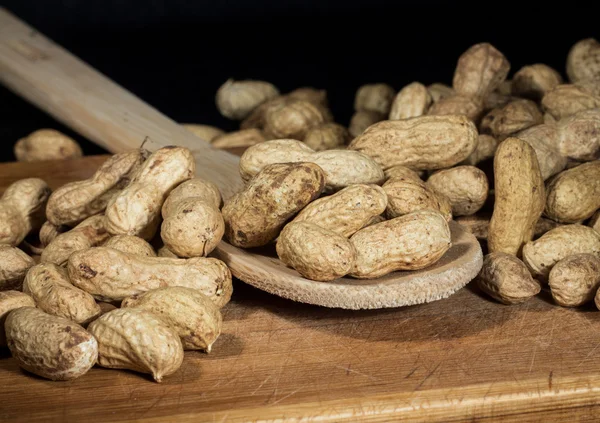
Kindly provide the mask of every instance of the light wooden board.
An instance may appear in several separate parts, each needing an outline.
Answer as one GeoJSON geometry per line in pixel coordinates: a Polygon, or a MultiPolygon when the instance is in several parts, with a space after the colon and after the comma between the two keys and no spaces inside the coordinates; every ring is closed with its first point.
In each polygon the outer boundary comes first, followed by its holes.
{"type": "MultiPolygon", "coordinates": [[[[569,309],[554,306],[546,293],[520,306],[503,306],[482,296],[472,284],[447,299],[423,305],[383,310],[355,311],[324,308],[296,303],[260,291],[235,280],[233,301],[224,308],[224,328],[210,355],[187,351],[182,368],[159,385],[145,376],[130,372],[94,368],[82,378],[69,382],[49,382],[21,371],[6,351],[0,351],[0,422],[148,421],[221,422],[275,421],[298,422],[417,421],[440,422],[469,421],[548,422],[558,421],[589,422],[600,420],[600,313],[593,308],[569,309]]],[[[11,182],[24,176],[42,176],[53,186],[89,176],[105,157],[92,157],[58,164],[0,164],[0,192],[11,182]]]]}

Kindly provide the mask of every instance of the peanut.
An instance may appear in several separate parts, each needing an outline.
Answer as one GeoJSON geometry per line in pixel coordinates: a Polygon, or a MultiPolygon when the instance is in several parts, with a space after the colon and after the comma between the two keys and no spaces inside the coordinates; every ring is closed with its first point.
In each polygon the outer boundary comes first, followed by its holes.
{"type": "Polygon", "coordinates": [[[390,111],[391,105],[396,92],[392,87],[386,84],[367,84],[362,86],[357,90],[355,98],[354,107],[356,112],[365,111],[372,111],[380,113],[384,115],[388,115],[390,111]]]}
{"type": "Polygon", "coordinates": [[[488,196],[489,187],[487,177],[483,171],[473,166],[458,166],[452,168],[438,171],[431,175],[427,181],[427,185],[436,192],[443,195],[449,199],[452,210],[452,216],[472,215],[482,208],[488,196]]]}
{"type": "Polygon", "coordinates": [[[509,254],[518,255],[523,245],[532,239],[536,223],[543,211],[545,199],[545,190],[535,151],[529,144],[517,138],[508,138],[499,145],[494,160],[495,202],[488,237],[488,247],[490,252],[504,252],[509,254]]]}
{"type": "Polygon", "coordinates": [[[200,138],[207,142],[210,142],[217,137],[224,134],[226,132],[219,128],[213,126],[200,124],[182,124],[182,126],[195,135],[200,138]]]}
{"type": "Polygon", "coordinates": [[[182,183],[170,192],[162,207],[161,213],[163,218],[169,214],[171,214],[176,205],[176,203],[182,200],[193,197],[198,197],[203,199],[211,204],[216,208],[220,208],[222,201],[220,192],[218,188],[214,183],[198,178],[193,178],[182,183]]]}
{"type": "Polygon", "coordinates": [[[421,116],[426,114],[432,102],[432,98],[427,88],[422,84],[418,82],[414,82],[404,87],[394,99],[389,116],[389,120],[398,120],[421,116]]]}
{"type": "Polygon", "coordinates": [[[372,111],[358,111],[360,112],[355,112],[351,118],[349,125],[349,132],[352,137],[357,137],[363,133],[367,128],[376,123],[382,121],[386,118],[386,115],[378,112],[372,111]]]}
{"type": "Polygon", "coordinates": [[[552,124],[541,124],[529,128],[515,134],[516,137],[526,142],[534,149],[542,177],[545,180],[562,171],[567,164],[567,158],[560,154],[558,150],[559,137],[560,135],[557,126],[552,124]]]}
{"type": "Polygon", "coordinates": [[[569,307],[576,307],[591,301],[594,297],[600,285],[600,258],[591,254],[576,254],[567,257],[557,262],[551,270],[549,274],[549,285],[552,296],[556,303],[562,306],[569,307]]]}
{"type": "Polygon", "coordinates": [[[448,222],[452,219],[451,206],[449,201],[444,195],[434,192],[425,182],[418,180],[395,177],[390,179],[383,185],[383,189],[387,195],[388,201],[386,212],[386,218],[391,219],[421,210],[433,210],[442,214],[448,222]]]}
{"type": "Polygon", "coordinates": [[[423,116],[399,121],[384,121],[371,126],[360,136],[354,139],[350,144],[349,149],[360,151],[371,157],[386,170],[394,166],[402,165],[415,169],[439,169],[453,166],[465,159],[475,150],[477,143],[477,131],[475,125],[464,116],[423,116]]]}
{"type": "Polygon", "coordinates": [[[513,78],[512,91],[515,95],[537,101],[540,101],[546,93],[562,83],[562,77],[556,70],[544,64],[535,64],[526,66],[516,72],[513,78]]]}
{"type": "Polygon", "coordinates": [[[6,347],[7,345],[5,326],[5,322],[6,318],[11,311],[23,307],[35,307],[35,303],[31,296],[19,291],[13,290],[0,292],[0,347],[6,347]]]}
{"type": "Polygon", "coordinates": [[[173,329],[151,312],[142,309],[132,308],[123,308],[111,311],[101,316],[89,325],[88,329],[98,342],[98,364],[103,367],[118,369],[127,369],[143,373],[150,373],[156,382],[161,382],[164,376],[170,375],[177,371],[183,362],[183,348],[179,337],[173,329]]]}
{"type": "Polygon", "coordinates": [[[183,287],[167,287],[153,290],[124,299],[121,305],[122,308],[135,308],[153,313],[177,333],[180,338],[184,350],[203,350],[209,353],[212,345],[221,334],[222,318],[220,310],[209,298],[197,290],[183,287]]]}
{"type": "MultiPolygon", "coordinates": [[[[480,240],[487,240],[490,220],[490,217],[485,215],[473,215],[469,216],[461,216],[455,220],[480,240]]],[[[561,225],[561,224],[552,220],[541,217],[537,222],[535,226],[533,238],[537,238],[549,231],[561,225]]]]}
{"type": "Polygon", "coordinates": [[[220,135],[214,138],[211,143],[214,147],[223,149],[225,148],[248,147],[263,142],[267,140],[262,132],[258,129],[254,128],[244,129],[220,135]]]}
{"type": "Polygon", "coordinates": [[[597,160],[592,162],[586,163],[562,172],[550,181],[547,187],[547,195],[545,213],[548,217],[559,222],[566,223],[574,223],[582,221],[591,217],[600,207],[600,161],[597,160]]]}
{"type": "Polygon", "coordinates": [[[45,248],[48,245],[59,235],[71,229],[67,226],[57,226],[46,220],[40,229],[39,234],[39,238],[41,246],[45,248]]]}
{"type": "Polygon", "coordinates": [[[14,153],[18,162],[36,162],[50,160],[62,160],[82,157],[83,155],[81,148],[77,142],[70,137],[54,129],[40,129],[17,141],[14,147],[14,153]]]}
{"type": "Polygon", "coordinates": [[[232,79],[228,79],[218,90],[216,96],[216,104],[219,111],[225,117],[236,120],[241,120],[248,116],[253,110],[261,104],[280,95],[279,90],[273,85],[267,82],[250,80],[236,81],[232,79]]]}
{"type": "Polygon", "coordinates": [[[36,375],[53,380],[72,380],[85,374],[96,362],[98,355],[98,343],[94,337],[79,325],[65,318],[50,315],[34,307],[21,307],[10,312],[5,323],[7,343],[13,357],[20,367],[36,375]]]}
{"type": "Polygon", "coordinates": [[[195,161],[191,152],[187,148],[170,146],[159,149],[146,160],[133,180],[123,191],[112,197],[106,208],[106,230],[113,235],[123,234],[139,236],[147,240],[152,239],[159,225],[161,208],[169,192],[180,183],[193,177],[195,170],[195,161]]]}
{"type": "Polygon", "coordinates": [[[116,235],[116,236],[109,238],[102,246],[115,249],[128,254],[146,257],[156,257],[157,255],[152,246],[146,241],[139,237],[127,235],[116,235]]]}
{"type": "Polygon", "coordinates": [[[489,121],[489,125],[492,135],[500,141],[520,131],[543,123],[543,116],[535,103],[530,100],[520,99],[511,102],[501,108],[498,112],[494,113],[493,118],[489,121]]]}
{"type": "Polygon", "coordinates": [[[409,168],[405,166],[399,165],[387,169],[384,173],[387,181],[392,178],[396,178],[409,179],[417,181],[422,181],[421,176],[424,176],[424,171],[416,171],[409,168]]]}
{"type": "Polygon", "coordinates": [[[482,268],[476,280],[480,289],[493,298],[504,304],[518,304],[526,301],[537,294],[541,291],[541,285],[531,275],[523,262],[513,255],[501,252],[495,252],[485,256],[482,268]]]}
{"type": "Polygon", "coordinates": [[[544,110],[553,116],[557,120],[567,117],[583,110],[600,107],[600,95],[596,95],[588,91],[588,87],[581,83],[576,85],[568,84],[559,85],[547,92],[542,99],[542,105],[544,110]]]}
{"type": "Polygon", "coordinates": [[[422,210],[416,212],[369,226],[355,233],[350,239],[357,252],[356,261],[350,275],[356,278],[375,278],[399,270],[413,270],[422,269],[431,265],[438,261],[451,246],[450,229],[443,215],[437,212],[429,210],[422,210]],[[381,248],[382,244],[386,248],[381,248]]]}
{"type": "Polygon", "coordinates": [[[232,291],[231,273],[225,264],[219,260],[212,258],[177,259],[157,257],[146,257],[136,256],[105,247],[95,247],[87,250],[77,252],[71,255],[68,262],[67,269],[72,284],[89,293],[100,301],[121,301],[125,298],[134,295],[153,289],[170,286],[180,286],[198,289],[206,295],[220,307],[226,304],[230,299],[232,291]]]}
{"type": "Polygon", "coordinates": [[[35,265],[35,261],[28,255],[19,248],[0,244],[0,291],[13,290],[21,290],[23,281],[28,270],[35,265]]]}
{"type": "Polygon", "coordinates": [[[523,260],[530,270],[533,276],[541,280],[546,281],[553,266],[559,261],[569,256],[576,254],[588,253],[600,257],[600,234],[591,228],[578,224],[572,224],[558,227],[549,231],[538,239],[527,243],[523,248],[523,260]]]}
{"type": "Polygon", "coordinates": [[[593,38],[589,38],[581,40],[572,46],[568,54],[566,71],[570,81],[574,83],[581,81],[592,80],[600,81],[600,43],[593,38]]]}
{"type": "Polygon", "coordinates": [[[171,251],[165,246],[161,246],[157,251],[157,255],[158,257],[175,258],[181,258],[175,254],[171,251]]]}
{"type": "Polygon", "coordinates": [[[30,295],[40,309],[49,314],[56,316],[63,317],[81,325],[85,325],[97,317],[102,312],[92,296],[86,292],[72,285],[69,280],[65,269],[50,263],[42,263],[31,268],[27,274],[23,286],[23,292],[30,295]]]}
{"type": "Polygon", "coordinates": [[[296,101],[284,103],[270,108],[265,112],[265,125],[264,129],[266,136],[272,139],[283,138],[290,138],[299,140],[303,140],[310,129],[326,122],[325,118],[319,107],[307,101],[297,100],[296,101]]]}
{"type": "Polygon", "coordinates": [[[315,151],[322,151],[332,149],[343,146],[350,141],[350,135],[348,131],[344,126],[334,123],[325,123],[309,130],[304,139],[304,143],[310,147],[315,151]]]}
{"type": "Polygon", "coordinates": [[[440,83],[433,83],[426,87],[432,99],[432,102],[435,103],[444,98],[449,97],[454,95],[455,93],[453,88],[447,85],[440,83]]]}
{"type": "Polygon", "coordinates": [[[576,160],[595,160],[600,159],[600,108],[581,111],[559,121],[558,124],[559,136],[558,149],[561,155],[576,160]]]}
{"type": "Polygon", "coordinates": [[[484,107],[482,102],[476,98],[456,94],[451,96],[443,98],[432,104],[428,111],[428,115],[435,116],[461,115],[466,117],[472,121],[478,121],[483,113],[484,107]]]}
{"type": "Polygon", "coordinates": [[[268,244],[277,237],[285,222],[321,194],[324,188],[325,180],[325,174],[320,167],[312,163],[268,164],[250,181],[245,190],[235,195],[225,202],[222,211],[226,227],[225,236],[232,245],[244,248],[256,247],[268,244]]]}
{"type": "Polygon", "coordinates": [[[30,178],[17,181],[11,184],[6,190],[0,199],[0,244],[5,244],[16,246],[20,244],[29,233],[40,228],[45,219],[44,213],[50,190],[48,186],[43,180],[36,178],[30,178]]]}
{"type": "Polygon", "coordinates": [[[294,90],[288,93],[286,97],[290,99],[308,101],[314,104],[320,104],[325,107],[328,107],[327,91],[310,87],[302,87],[294,90]]]}
{"type": "Polygon", "coordinates": [[[594,214],[588,223],[588,226],[592,227],[595,230],[600,233],[600,210],[594,214]]]}
{"type": "Polygon", "coordinates": [[[499,143],[493,136],[484,134],[479,134],[477,145],[474,151],[461,163],[466,165],[470,165],[474,166],[481,162],[489,159],[494,157],[497,148],[499,143]]]}

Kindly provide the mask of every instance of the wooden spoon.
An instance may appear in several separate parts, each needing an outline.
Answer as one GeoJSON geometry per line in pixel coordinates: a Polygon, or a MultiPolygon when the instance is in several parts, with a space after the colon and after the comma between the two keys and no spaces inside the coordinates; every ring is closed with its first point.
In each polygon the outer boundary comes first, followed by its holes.
{"type": "MultiPolygon", "coordinates": [[[[243,187],[238,170],[239,158],[224,151],[216,149],[89,66],[0,7],[0,80],[9,88],[81,134],[114,153],[138,147],[147,139],[145,147],[152,151],[167,145],[185,146],[195,153],[198,176],[212,181],[218,185],[225,200],[243,187]]],[[[265,291],[297,301],[330,307],[357,309],[395,307],[432,301],[447,297],[465,285],[476,276],[482,265],[482,252],[477,240],[456,223],[451,221],[453,246],[438,263],[423,271],[396,272],[374,280],[360,280],[344,278],[331,282],[316,282],[302,278],[297,272],[284,266],[271,251],[238,249],[222,241],[213,254],[227,263],[235,277],[265,291]]]]}

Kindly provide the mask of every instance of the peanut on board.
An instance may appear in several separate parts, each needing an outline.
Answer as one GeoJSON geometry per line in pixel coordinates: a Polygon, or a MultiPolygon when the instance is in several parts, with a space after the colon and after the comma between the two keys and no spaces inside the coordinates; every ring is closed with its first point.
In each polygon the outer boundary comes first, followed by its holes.
{"type": "Polygon", "coordinates": [[[89,293],[100,301],[121,301],[127,297],[161,287],[174,286],[182,286],[200,290],[221,308],[230,300],[232,289],[231,273],[227,267],[222,261],[212,258],[173,259],[171,258],[134,256],[108,247],[95,247],[87,250],[77,252],[71,255],[68,262],[67,269],[72,284],[89,293]]]}
{"type": "Polygon", "coordinates": [[[220,210],[210,203],[199,197],[193,197],[176,202],[174,207],[169,208],[169,213],[164,216],[160,234],[165,246],[179,257],[194,257],[205,256],[214,250],[221,240],[225,231],[225,222],[220,210]]]}
{"type": "Polygon", "coordinates": [[[355,233],[350,239],[356,250],[357,258],[349,276],[362,279],[375,278],[399,270],[413,270],[422,269],[436,263],[446,252],[451,246],[451,239],[449,226],[442,214],[431,210],[422,210],[369,226],[355,233]]]}
{"type": "Polygon", "coordinates": [[[558,149],[561,154],[571,159],[587,161],[600,159],[600,108],[596,108],[581,111],[559,121],[558,124],[559,136],[558,149]]]}
{"type": "Polygon", "coordinates": [[[41,246],[45,247],[51,243],[57,236],[71,229],[67,226],[57,226],[46,220],[40,229],[39,234],[39,238],[41,246]]]}
{"type": "Polygon", "coordinates": [[[265,121],[264,132],[269,139],[288,138],[303,140],[309,130],[314,127],[326,122],[327,120],[323,114],[320,107],[310,102],[301,100],[295,100],[270,107],[265,113],[265,121]]]}
{"type": "Polygon", "coordinates": [[[45,247],[41,254],[40,261],[44,263],[52,263],[63,267],[72,253],[99,245],[110,237],[105,228],[105,219],[104,215],[96,215],[88,218],[71,230],[57,236],[49,245],[45,247]]]}
{"type": "Polygon", "coordinates": [[[489,227],[488,246],[490,252],[503,252],[515,255],[519,255],[523,245],[532,239],[536,222],[543,212],[545,200],[545,188],[535,151],[529,144],[517,138],[507,138],[497,149],[494,159],[495,201],[493,213],[489,227]]]}
{"type": "Polygon", "coordinates": [[[363,133],[367,128],[376,123],[382,121],[386,119],[386,115],[379,112],[371,111],[358,111],[353,114],[350,121],[349,126],[349,132],[352,137],[357,137],[363,133]]]}
{"type": "Polygon", "coordinates": [[[63,317],[81,325],[85,325],[97,317],[100,313],[100,308],[90,294],[72,285],[69,280],[66,270],[63,268],[51,263],[41,263],[31,268],[27,274],[23,286],[23,292],[30,295],[40,309],[49,314],[56,316],[63,317]]]}
{"type": "Polygon", "coordinates": [[[600,258],[591,254],[576,254],[567,257],[557,262],[551,270],[549,274],[549,285],[553,299],[557,304],[567,307],[576,307],[591,301],[594,297],[600,285],[600,258]]]}
{"type": "Polygon", "coordinates": [[[484,110],[484,106],[480,99],[456,94],[451,96],[443,98],[432,104],[428,111],[428,115],[437,116],[460,115],[467,117],[470,121],[478,121],[480,118],[484,110]]]}
{"type": "Polygon", "coordinates": [[[350,141],[350,135],[347,129],[342,125],[335,123],[325,123],[311,129],[307,132],[303,142],[315,151],[322,151],[336,148],[344,146],[348,142],[350,141]]]}
{"type": "Polygon", "coordinates": [[[387,115],[389,114],[392,102],[396,92],[392,87],[386,84],[379,83],[377,84],[367,84],[362,86],[357,90],[355,98],[354,107],[355,111],[372,111],[387,115]]]}
{"type": "Polygon", "coordinates": [[[46,214],[48,221],[57,226],[63,225],[74,226],[89,217],[104,211],[110,199],[128,185],[148,155],[147,151],[140,149],[130,151],[113,155],[100,167],[90,179],[68,183],[59,188],[51,194],[46,207],[46,214]]]}
{"type": "Polygon", "coordinates": [[[351,142],[349,149],[359,151],[373,158],[385,170],[398,165],[402,165],[415,169],[439,169],[453,166],[468,157],[476,149],[478,132],[475,126],[466,116],[423,116],[399,121],[384,121],[371,126],[361,135],[351,142]]]}
{"type": "Polygon", "coordinates": [[[36,375],[53,380],[72,380],[85,374],[96,362],[98,355],[98,344],[94,336],[77,324],[63,317],[53,316],[33,307],[26,306],[14,310],[9,313],[5,323],[7,343],[13,357],[20,367],[36,375]]]}
{"type": "Polygon", "coordinates": [[[518,304],[523,302],[538,294],[541,290],[541,286],[539,282],[533,279],[526,266],[523,262],[513,255],[501,252],[495,252],[485,256],[482,268],[476,280],[480,289],[493,298],[504,304],[518,304]]]}
{"type": "Polygon", "coordinates": [[[583,110],[600,107],[600,95],[590,92],[590,87],[582,83],[577,84],[567,84],[559,85],[545,94],[542,100],[542,105],[544,110],[558,120],[562,119],[583,110]]]}
{"type": "Polygon", "coordinates": [[[349,186],[332,195],[320,198],[307,205],[294,219],[293,223],[305,222],[314,224],[347,238],[365,226],[374,217],[380,215],[385,211],[387,204],[387,196],[383,189],[376,185],[366,185],[358,184],[349,186]]]}
{"type": "Polygon", "coordinates": [[[433,174],[428,178],[427,183],[434,191],[443,195],[450,200],[453,216],[472,215],[482,208],[488,196],[489,188],[487,177],[483,171],[473,166],[457,166],[452,168],[438,171],[433,174]]]}
{"type": "Polygon", "coordinates": [[[559,261],[571,255],[587,253],[600,257],[600,233],[589,227],[578,224],[571,224],[557,227],[549,231],[538,239],[527,243],[523,248],[523,260],[530,270],[533,276],[541,280],[546,281],[552,267],[559,261]]]}
{"type": "Polygon", "coordinates": [[[144,309],[132,308],[120,308],[104,314],[90,324],[88,329],[98,342],[98,364],[103,367],[118,369],[127,369],[143,373],[150,373],[156,382],[161,382],[163,377],[176,372],[182,364],[184,355],[182,343],[177,333],[155,314],[144,309]]]}
{"type": "Polygon", "coordinates": [[[533,126],[538,125],[543,123],[543,116],[538,107],[532,100],[520,99],[512,101],[493,114],[492,118],[488,123],[492,135],[500,141],[520,131],[533,126]]]}
{"type": "Polygon", "coordinates": [[[442,194],[436,192],[432,189],[423,181],[411,178],[394,177],[385,182],[383,187],[388,199],[386,211],[386,217],[390,219],[409,214],[419,210],[432,210],[437,211],[443,215],[447,221],[452,220],[452,216],[451,205],[448,199],[442,194]]]}
{"type": "Polygon", "coordinates": [[[437,102],[442,99],[448,97],[453,96],[455,93],[453,88],[445,84],[439,83],[433,83],[426,87],[432,99],[433,103],[437,102]]]}
{"type": "Polygon", "coordinates": [[[70,137],[54,129],[40,129],[17,141],[14,147],[14,153],[18,162],[36,162],[50,160],[57,160],[70,159],[82,157],[83,153],[78,143],[70,137]]]}
{"type": "Polygon", "coordinates": [[[34,300],[29,295],[19,291],[13,290],[0,292],[0,347],[7,347],[5,327],[4,327],[6,318],[11,311],[23,307],[35,307],[36,305],[34,300]]]}
{"type": "Polygon", "coordinates": [[[180,183],[193,177],[195,173],[195,160],[190,150],[182,147],[168,146],[155,151],[143,164],[133,180],[123,191],[112,197],[106,208],[106,230],[113,235],[123,234],[139,236],[148,240],[152,238],[157,231],[160,220],[161,207],[170,191],[180,183]]]}
{"type": "Polygon", "coordinates": [[[218,90],[216,96],[216,104],[219,111],[222,115],[230,119],[241,120],[248,116],[257,106],[269,100],[279,96],[279,91],[274,85],[267,82],[250,80],[236,81],[232,79],[228,79],[218,90]]]}
{"type": "Polygon", "coordinates": [[[417,181],[422,181],[421,177],[426,173],[423,171],[416,171],[409,168],[405,166],[399,165],[387,169],[384,173],[387,181],[388,180],[395,177],[397,178],[410,179],[417,181]]]}
{"type": "Polygon", "coordinates": [[[335,232],[310,222],[291,222],[284,227],[277,240],[276,248],[278,257],[286,265],[293,268],[305,278],[317,281],[329,281],[337,279],[347,274],[351,269],[356,259],[356,251],[350,241],[345,237],[335,232]]]}
{"type": "Polygon", "coordinates": [[[494,157],[497,148],[499,144],[497,139],[490,135],[484,134],[479,134],[477,145],[474,151],[461,163],[466,165],[470,165],[474,166],[483,161],[494,157]]]}
{"type": "Polygon", "coordinates": [[[527,142],[535,151],[542,178],[545,180],[562,171],[567,166],[567,158],[560,154],[558,150],[559,137],[560,135],[556,124],[541,124],[529,128],[519,132],[514,136],[521,140],[527,142]]]}
{"type": "Polygon", "coordinates": [[[35,265],[35,261],[28,255],[19,248],[0,244],[0,291],[13,290],[20,290],[26,274],[31,267],[35,265]]]}
{"type": "Polygon", "coordinates": [[[264,134],[259,129],[253,128],[249,128],[220,135],[214,138],[211,142],[212,145],[217,148],[224,148],[247,147],[266,141],[264,134]]]}
{"type": "Polygon", "coordinates": [[[531,99],[536,101],[540,101],[546,93],[562,83],[562,78],[559,72],[544,64],[534,64],[523,67],[514,74],[512,81],[512,93],[518,96],[531,99]]]}
{"type": "Polygon", "coordinates": [[[276,163],[285,163],[308,162],[316,164],[324,171],[327,191],[335,191],[353,184],[381,184],[385,180],[385,176],[380,166],[369,156],[356,151],[348,150],[331,150],[316,152],[305,144],[299,141],[283,139],[269,141],[251,147],[245,151],[240,160],[240,173],[243,180],[248,181],[268,165],[276,163]]]}
{"type": "Polygon", "coordinates": [[[418,82],[414,82],[404,87],[396,96],[394,99],[389,116],[389,120],[398,120],[421,116],[426,114],[432,102],[432,97],[427,88],[422,84],[418,82]]]}
{"type": "Polygon", "coordinates": [[[135,236],[125,235],[117,235],[109,238],[102,246],[112,248],[128,254],[146,257],[156,257],[157,255],[152,246],[148,242],[141,238],[135,236]]]}
{"type": "Polygon", "coordinates": [[[573,45],[568,54],[566,71],[570,81],[574,83],[581,81],[592,80],[600,81],[600,44],[595,38],[587,38],[580,41],[573,45]]]}
{"type": "Polygon", "coordinates": [[[226,227],[225,236],[231,244],[238,247],[247,248],[262,246],[266,245],[275,239],[286,222],[288,220],[322,193],[325,185],[325,175],[322,169],[314,163],[299,163],[270,164],[266,166],[251,180],[243,191],[238,193],[225,202],[222,212],[226,227]]]}
{"type": "Polygon", "coordinates": [[[182,124],[182,126],[195,135],[200,138],[207,142],[210,142],[217,137],[221,135],[225,134],[225,131],[219,128],[213,126],[200,124],[182,124]]]}
{"type": "Polygon", "coordinates": [[[177,333],[182,343],[184,350],[202,350],[210,353],[212,345],[220,335],[222,326],[222,316],[219,308],[206,296],[197,290],[183,287],[167,287],[153,290],[127,298],[121,303],[122,308],[135,308],[153,313],[177,333]]]}
{"type": "Polygon", "coordinates": [[[220,192],[217,186],[212,182],[199,178],[193,178],[182,183],[172,190],[169,194],[162,207],[161,213],[163,218],[172,212],[170,210],[175,208],[177,202],[192,197],[198,197],[203,199],[211,204],[216,208],[220,208],[222,201],[220,192]]]}
{"type": "Polygon", "coordinates": [[[43,180],[36,178],[27,178],[15,182],[8,187],[0,199],[0,244],[5,244],[16,246],[20,244],[31,231],[39,229],[45,220],[44,212],[50,191],[49,187],[43,180]]]}

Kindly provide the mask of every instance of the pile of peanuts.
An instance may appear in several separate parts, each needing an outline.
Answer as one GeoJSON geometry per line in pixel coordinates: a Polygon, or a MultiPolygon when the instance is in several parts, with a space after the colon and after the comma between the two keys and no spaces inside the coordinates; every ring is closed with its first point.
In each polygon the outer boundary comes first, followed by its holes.
{"type": "MultiPolygon", "coordinates": [[[[335,281],[343,276],[370,280],[396,271],[426,269],[440,260],[452,245],[449,221],[455,220],[478,238],[487,253],[477,283],[483,291],[504,304],[522,303],[548,287],[557,305],[580,306],[595,299],[600,309],[600,106],[600,43],[590,38],[576,43],[567,56],[567,85],[557,71],[541,63],[522,67],[508,80],[510,65],[504,55],[487,42],[472,46],[459,57],[452,85],[411,83],[397,92],[388,84],[369,84],[358,88],[349,128],[334,122],[325,91],[306,86],[284,94],[267,81],[226,81],[216,93],[216,105],[223,116],[240,121],[240,130],[229,133],[208,125],[183,125],[217,148],[245,147],[239,169],[246,188],[223,202],[216,185],[195,177],[195,161],[189,149],[170,145],[151,153],[141,148],[113,155],[90,179],[66,184],[52,192],[42,179],[30,178],[12,183],[0,200],[0,346],[6,345],[22,368],[53,381],[78,378],[95,365],[150,373],[157,382],[181,367],[184,349],[209,351],[222,330],[221,308],[229,302],[233,290],[231,272],[223,262],[208,256],[223,238],[240,249],[273,248],[282,263],[313,281],[335,281]],[[493,160],[493,182],[487,175],[493,160]]],[[[18,141],[14,152],[20,162],[81,157],[81,149],[74,140],[56,131],[43,128],[18,141]]]]}

